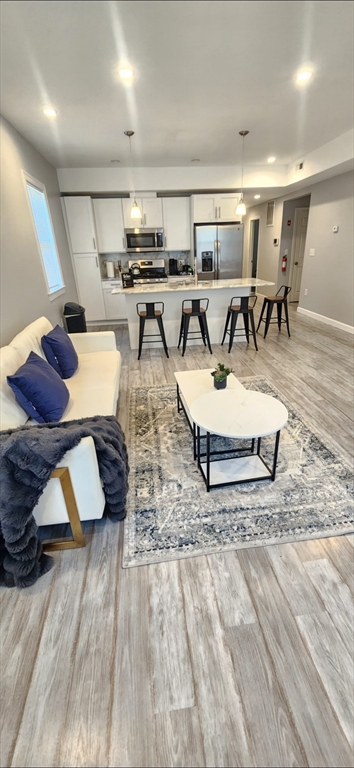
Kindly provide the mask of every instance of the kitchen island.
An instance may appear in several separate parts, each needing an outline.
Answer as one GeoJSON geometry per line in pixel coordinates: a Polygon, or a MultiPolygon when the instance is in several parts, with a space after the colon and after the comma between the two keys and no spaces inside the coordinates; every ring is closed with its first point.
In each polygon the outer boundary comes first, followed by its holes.
{"type": "MultiPolygon", "coordinates": [[[[226,319],[227,308],[233,296],[241,297],[250,295],[252,288],[268,286],[273,287],[275,283],[256,278],[241,278],[195,282],[194,278],[190,279],[186,278],[165,283],[141,285],[125,289],[113,289],[112,294],[123,292],[126,298],[126,304],[129,332],[130,346],[133,350],[138,349],[139,321],[136,306],[138,302],[164,302],[164,309],[163,322],[168,347],[177,347],[181,318],[182,301],[186,299],[209,298],[209,305],[207,313],[207,319],[211,344],[220,344],[226,319]]],[[[150,321],[146,326],[146,333],[156,333],[155,322],[150,321]]],[[[190,330],[200,329],[196,318],[191,320],[190,330]]],[[[201,340],[190,338],[188,344],[202,344],[201,340]]],[[[235,341],[245,341],[244,336],[235,336],[235,341]]],[[[151,346],[162,346],[159,342],[152,342],[151,346]]],[[[242,329],[242,318],[238,324],[238,328],[242,329]]]]}

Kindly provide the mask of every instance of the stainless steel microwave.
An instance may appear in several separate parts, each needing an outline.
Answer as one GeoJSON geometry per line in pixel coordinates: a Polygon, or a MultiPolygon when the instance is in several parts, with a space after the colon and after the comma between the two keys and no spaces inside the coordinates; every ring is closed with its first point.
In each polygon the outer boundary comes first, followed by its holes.
{"type": "Polygon", "coordinates": [[[124,229],[125,235],[125,245],[127,253],[158,252],[164,251],[164,237],[162,228],[148,228],[142,229],[136,228],[124,229]]]}

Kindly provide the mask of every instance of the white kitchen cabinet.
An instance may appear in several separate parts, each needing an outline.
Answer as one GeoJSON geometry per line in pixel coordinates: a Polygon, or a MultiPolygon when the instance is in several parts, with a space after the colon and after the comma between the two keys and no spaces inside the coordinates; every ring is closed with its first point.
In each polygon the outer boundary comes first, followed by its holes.
{"type": "Polygon", "coordinates": [[[101,199],[93,199],[93,208],[97,237],[98,253],[112,253],[125,251],[123,214],[122,207],[122,198],[103,198],[101,199]]]}
{"type": "Polygon", "coordinates": [[[169,197],[167,198],[162,198],[163,220],[165,247],[167,251],[190,251],[190,197],[169,197]]]}
{"type": "Polygon", "coordinates": [[[137,197],[136,201],[141,211],[142,216],[141,219],[133,219],[130,215],[132,206],[134,202],[134,198],[123,198],[122,201],[124,228],[159,228],[163,226],[162,203],[162,199],[154,197],[146,198],[137,197]]]}
{"type": "Polygon", "coordinates": [[[223,193],[225,194],[203,195],[192,195],[192,219],[193,223],[206,223],[213,222],[213,223],[229,221],[239,221],[240,217],[236,215],[236,208],[239,199],[239,195],[232,193],[223,193]]]}
{"type": "Polygon", "coordinates": [[[107,320],[122,320],[127,319],[126,302],[124,292],[112,295],[113,288],[117,288],[117,283],[111,283],[107,282],[102,283],[103,295],[105,310],[105,316],[107,320]]]}
{"type": "Polygon", "coordinates": [[[97,251],[96,235],[93,214],[92,199],[88,196],[75,196],[71,197],[64,197],[64,203],[72,253],[77,254],[81,253],[85,254],[97,251]]]}
{"type": "Polygon", "coordinates": [[[105,319],[105,308],[103,298],[100,269],[97,255],[87,253],[78,255],[74,254],[74,263],[80,304],[85,308],[86,321],[96,321],[105,319]]]}

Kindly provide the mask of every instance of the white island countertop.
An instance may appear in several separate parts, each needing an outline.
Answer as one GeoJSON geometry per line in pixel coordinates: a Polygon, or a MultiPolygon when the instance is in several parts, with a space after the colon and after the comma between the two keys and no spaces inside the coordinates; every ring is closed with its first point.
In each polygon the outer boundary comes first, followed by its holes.
{"type": "Polygon", "coordinates": [[[246,278],[238,278],[203,281],[198,281],[197,284],[192,280],[188,278],[165,283],[158,283],[141,285],[137,285],[132,288],[120,289],[113,289],[112,293],[120,293],[123,289],[124,295],[131,295],[154,293],[174,293],[179,291],[184,292],[217,290],[235,288],[251,288],[263,286],[273,286],[274,283],[262,279],[245,277],[246,278]]]}

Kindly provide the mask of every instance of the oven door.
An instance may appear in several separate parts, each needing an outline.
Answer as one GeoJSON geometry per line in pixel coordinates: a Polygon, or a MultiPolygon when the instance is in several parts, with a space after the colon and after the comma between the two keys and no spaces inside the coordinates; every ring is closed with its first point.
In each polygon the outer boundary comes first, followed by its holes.
{"type": "Polygon", "coordinates": [[[126,251],[129,253],[137,253],[148,252],[163,251],[163,234],[161,230],[149,229],[125,229],[125,237],[126,251]]]}

